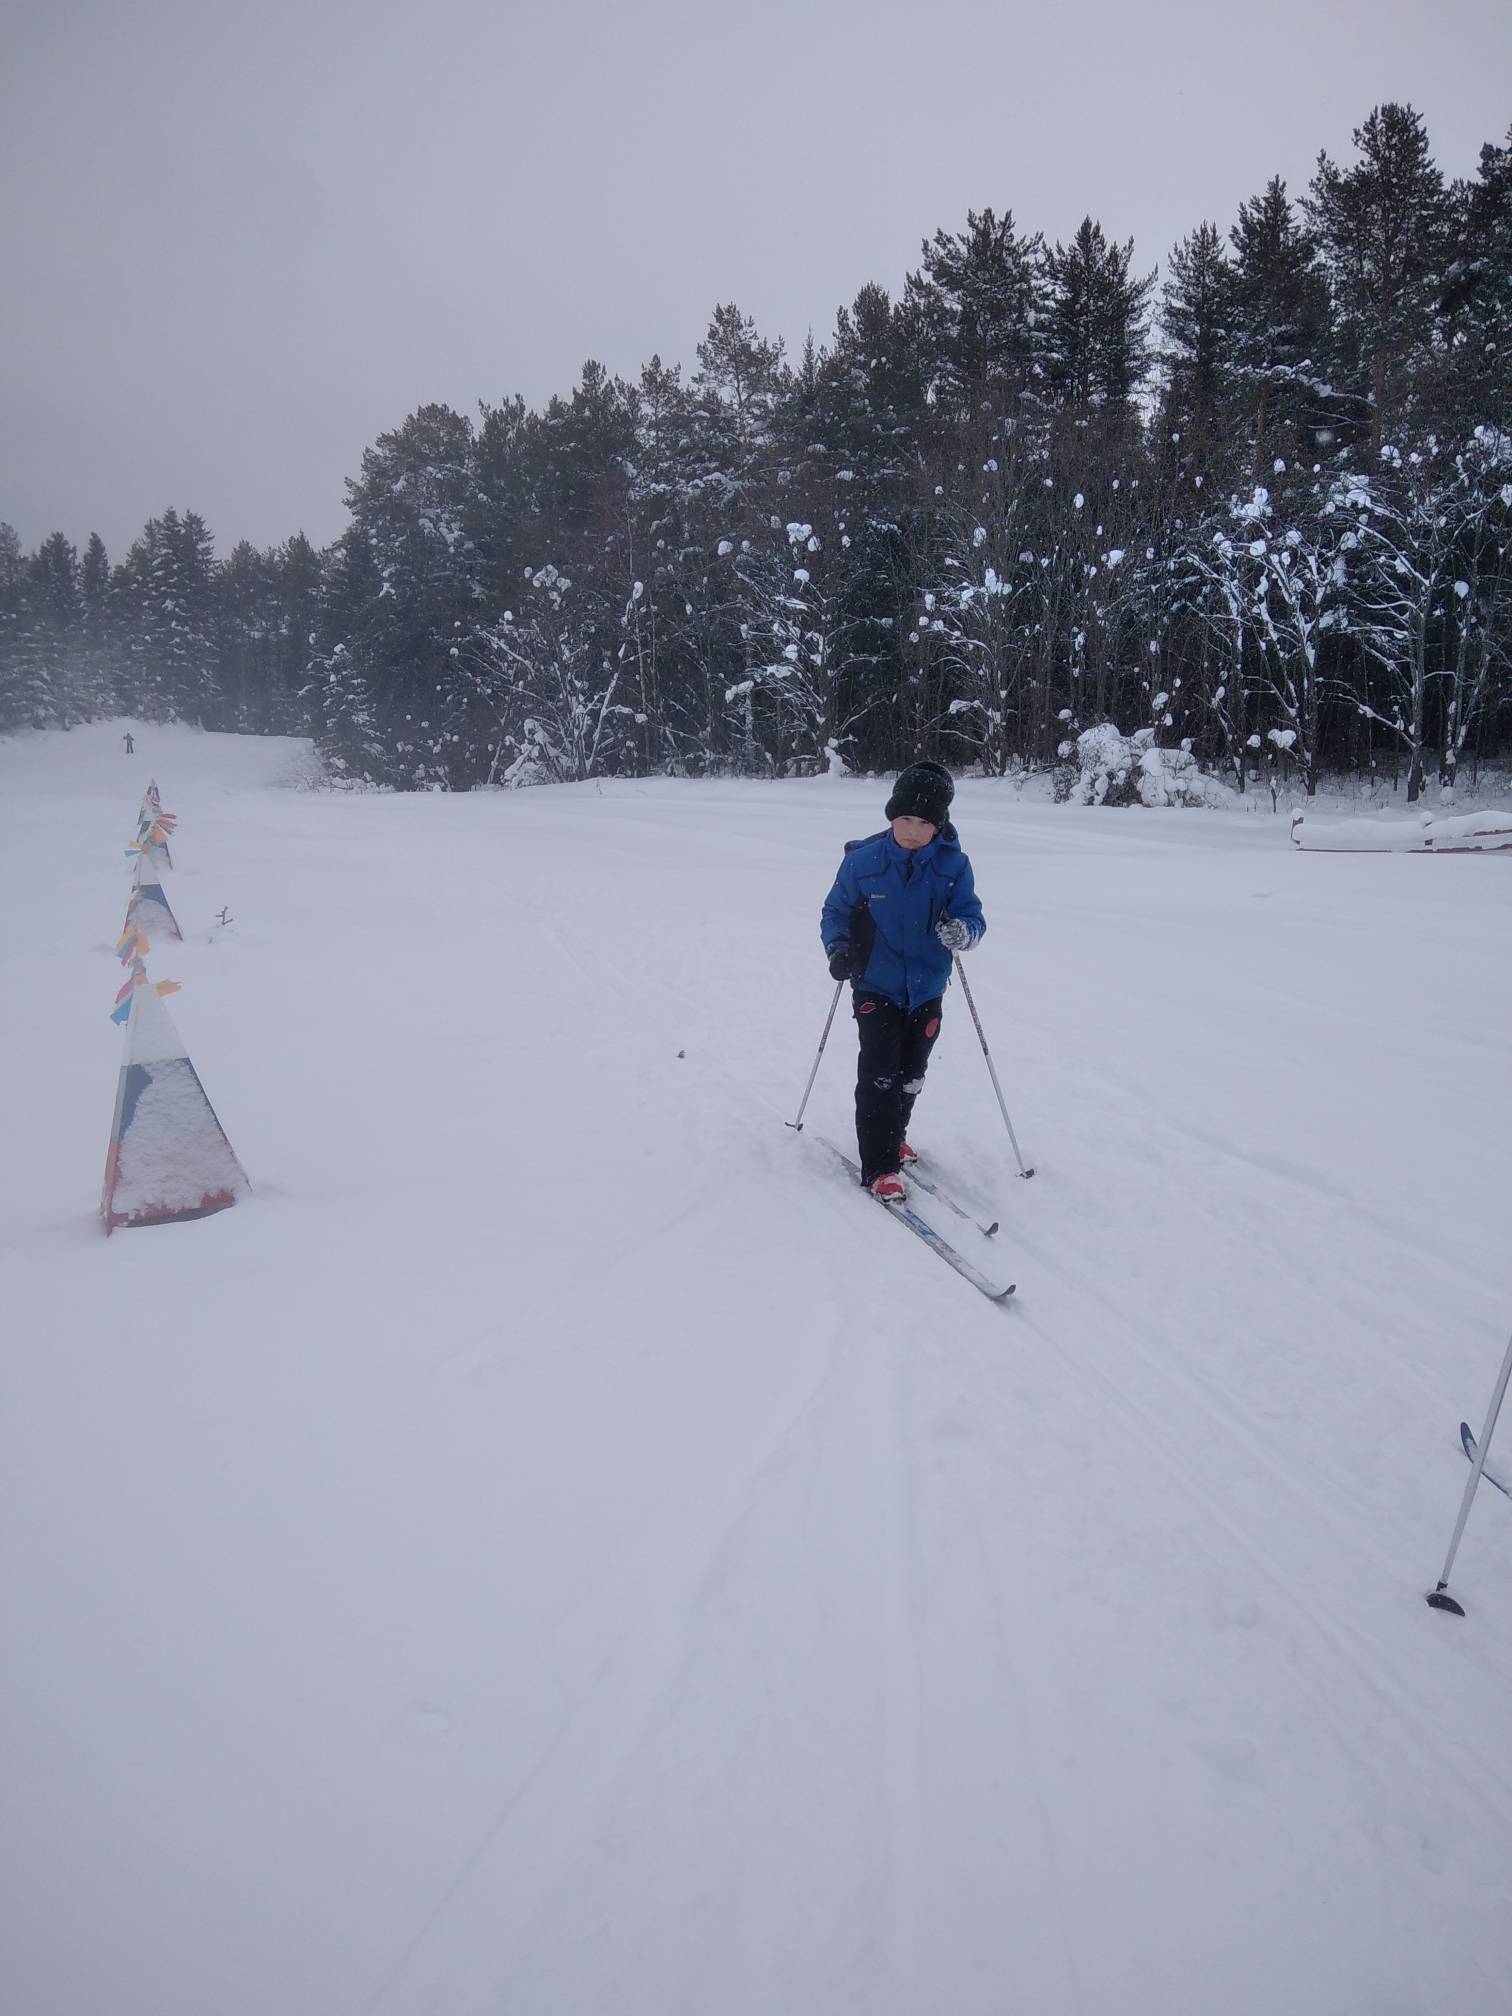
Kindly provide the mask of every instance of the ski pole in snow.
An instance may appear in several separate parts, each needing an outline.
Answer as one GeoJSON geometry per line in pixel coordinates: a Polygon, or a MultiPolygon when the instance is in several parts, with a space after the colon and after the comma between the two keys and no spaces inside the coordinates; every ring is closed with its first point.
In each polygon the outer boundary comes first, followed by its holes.
{"type": "Polygon", "coordinates": [[[842,980],[837,983],[814,1062],[796,1119],[784,1125],[801,1132],[804,1113],[827,1041],[844,984],[842,980]]]}
{"type": "Polygon", "coordinates": [[[1465,1614],[1461,1604],[1445,1592],[1458,1546],[1466,1525],[1472,1502],[1483,1472],[1491,1439],[1512,1372],[1512,1337],[1508,1347],[1493,1394],[1441,1577],[1426,1599],[1430,1606],[1460,1616],[1465,1614]]]}
{"type": "Polygon", "coordinates": [[[955,970],[961,984],[966,1002],[976,1029],[992,1082],[1018,1164],[1018,1174],[1026,1180],[1035,1174],[1034,1168],[1025,1166],[982,1026],[959,954],[954,956],[955,970]]]}

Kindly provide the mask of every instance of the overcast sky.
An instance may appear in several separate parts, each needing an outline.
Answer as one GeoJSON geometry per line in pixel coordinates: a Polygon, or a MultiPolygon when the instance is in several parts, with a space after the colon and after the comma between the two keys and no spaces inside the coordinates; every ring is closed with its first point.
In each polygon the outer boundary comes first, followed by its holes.
{"type": "Polygon", "coordinates": [[[1149,269],[1205,215],[1223,225],[1276,172],[1300,193],[1321,147],[1347,161],[1351,133],[1376,102],[1405,98],[1423,114],[1444,172],[1466,176],[1512,120],[1512,6],[1505,0],[1285,0],[1246,10],[1219,1],[785,0],[736,7],[689,0],[559,0],[553,5],[474,0],[0,0],[0,510],[31,548],[53,528],[80,542],[96,528],[117,560],[146,517],[174,503],[205,515],[224,554],[240,536],[271,545],[301,526],[321,544],[344,527],[344,485],[366,445],[420,404],[568,392],[588,356],[629,377],[653,351],[690,367],[714,303],[735,299],[767,335],[826,337],[837,306],[871,278],[897,291],[927,235],[989,205],[1062,240],[1089,211],[1149,269]]]}

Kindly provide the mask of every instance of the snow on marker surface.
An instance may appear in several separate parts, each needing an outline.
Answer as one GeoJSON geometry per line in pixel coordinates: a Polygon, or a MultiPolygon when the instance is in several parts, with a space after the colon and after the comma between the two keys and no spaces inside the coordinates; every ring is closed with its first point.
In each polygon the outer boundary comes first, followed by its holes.
{"type": "Polygon", "coordinates": [[[167,937],[181,941],[182,935],[156,868],[151,866],[145,852],[137,858],[133,874],[132,890],[126,913],[126,927],[142,932],[150,941],[167,937]]]}
{"type": "MultiPolygon", "coordinates": [[[[914,1138],[951,1190],[998,1231],[1019,1288],[1008,1319],[828,1174],[788,1129],[830,996],[816,921],[844,841],[881,825],[881,784],[642,781],[462,798],[286,790],[299,745],[140,726],[134,763],[105,724],[0,744],[0,794],[17,815],[48,807],[47,849],[4,820],[6,1155],[0,1157],[0,1355],[4,1976],[6,2016],[422,2016],[835,2016],[1170,2016],[1505,2016],[1512,1969],[1512,1521],[1480,1510],[1455,1565],[1470,1617],[1448,1629],[1423,1603],[1465,1484],[1449,1430],[1495,1376],[1511,1302],[1508,1004],[1512,999],[1512,881],[1477,860],[1304,862],[1271,816],[1048,806],[999,781],[961,783],[955,808],[990,923],[968,972],[1035,1182],[1020,1183],[964,1005],[951,991],[914,1138]],[[258,1189],[234,1210],[139,1237],[100,1239],[92,1208],[120,1038],[109,1023],[123,825],[149,773],[160,777],[194,844],[175,884],[174,1020],[258,1189]]],[[[849,1138],[854,1031],[838,1016],[809,1108],[814,1129],[849,1138]]]]}

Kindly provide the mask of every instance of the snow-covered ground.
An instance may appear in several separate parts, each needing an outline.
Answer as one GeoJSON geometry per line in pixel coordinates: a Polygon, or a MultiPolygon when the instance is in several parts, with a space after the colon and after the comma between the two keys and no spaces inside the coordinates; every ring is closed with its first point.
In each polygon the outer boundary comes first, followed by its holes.
{"type": "MultiPolygon", "coordinates": [[[[300,746],[143,728],[131,760],[110,725],[0,744],[6,903],[0,1261],[4,1276],[4,2010],[15,2016],[1172,2016],[1506,2016],[1512,1980],[1512,1505],[1483,1492],[1454,1576],[1466,1621],[1427,1609],[1467,1473],[1456,1426],[1480,1421],[1512,1320],[1512,861],[1299,853],[1281,816],[1061,809],[969,782],[956,804],[991,926],[969,969],[1034,1181],[1018,1181],[968,1018],[954,996],[914,1137],[1003,1228],[1020,1291],[1006,1312],[986,1304],[781,1123],[796,1108],[830,994],[815,922],[843,841],[881,824],[878,784],[631,783],[475,797],[349,796],[284,788],[300,746]],[[169,893],[188,938],[149,962],[257,1195],[203,1223],[101,1236],[96,1206],[122,1040],[109,1021],[136,803],[150,774],[180,821],[169,893]]],[[[810,1111],[844,1138],[854,1038],[839,1020],[810,1111]]]]}

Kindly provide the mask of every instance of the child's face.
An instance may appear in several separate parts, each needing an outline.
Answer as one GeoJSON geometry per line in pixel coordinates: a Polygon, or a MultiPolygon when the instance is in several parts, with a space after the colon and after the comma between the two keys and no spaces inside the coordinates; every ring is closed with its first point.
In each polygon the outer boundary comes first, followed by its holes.
{"type": "Polygon", "coordinates": [[[891,828],[893,838],[901,848],[911,851],[927,846],[936,836],[937,828],[926,820],[911,816],[899,816],[892,821],[891,828]]]}

